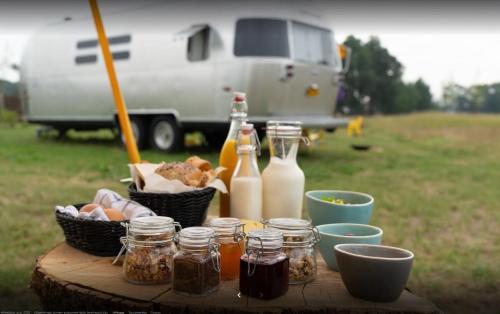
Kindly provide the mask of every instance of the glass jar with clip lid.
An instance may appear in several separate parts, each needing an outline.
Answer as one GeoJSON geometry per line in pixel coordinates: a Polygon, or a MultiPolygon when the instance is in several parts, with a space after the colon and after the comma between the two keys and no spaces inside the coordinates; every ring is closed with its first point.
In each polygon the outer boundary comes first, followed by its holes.
{"type": "Polygon", "coordinates": [[[283,243],[284,253],[289,257],[289,284],[303,284],[314,280],[317,273],[317,264],[315,252],[315,246],[320,240],[320,234],[316,227],[312,226],[310,221],[301,219],[283,218],[272,218],[274,219],[264,220],[262,222],[266,228],[270,228],[277,229],[283,232],[283,243]]]}
{"type": "Polygon", "coordinates": [[[248,233],[246,245],[246,253],[241,257],[240,264],[240,292],[245,295],[262,299],[270,299],[278,297],[285,294],[288,290],[289,276],[289,260],[287,256],[283,251],[283,233],[277,229],[267,228],[268,229],[255,230],[248,233]]]}
{"type": "Polygon", "coordinates": [[[181,230],[179,234],[179,250],[174,257],[174,265],[173,288],[174,292],[185,295],[202,296],[208,295],[214,292],[218,289],[220,281],[220,259],[219,248],[214,229],[207,227],[190,227],[181,230]]]}
{"type": "Polygon", "coordinates": [[[221,280],[231,280],[239,278],[240,266],[240,258],[244,252],[244,242],[245,234],[243,230],[244,226],[238,218],[223,217],[221,218],[216,218],[210,221],[209,225],[215,232],[218,239],[220,256],[221,280]]]}
{"type": "Polygon", "coordinates": [[[175,240],[177,235],[175,227],[182,227],[170,217],[158,216],[142,217],[133,219],[128,223],[121,224],[126,228],[126,236],[121,238],[123,247],[119,254],[113,263],[115,263],[122,254],[126,250],[123,266],[123,273],[126,280],[132,283],[139,284],[162,284],[170,282],[172,278],[173,266],[173,258],[177,251],[175,240]]]}
{"type": "Polygon", "coordinates": [[[266,219],[282,217],[286,217],[300,219],[302,213],[303,199],[305,180],[305,176],[297,162],[297,155],[301,140],[307,145],[310,143],[307,137],[302,137],[302,123],[299,121],[267,121],[266,134],[269,142],[270,158],[269,163],[262,173],[262,182],[263,186],[262,193],[262,216],[266,219]]]}

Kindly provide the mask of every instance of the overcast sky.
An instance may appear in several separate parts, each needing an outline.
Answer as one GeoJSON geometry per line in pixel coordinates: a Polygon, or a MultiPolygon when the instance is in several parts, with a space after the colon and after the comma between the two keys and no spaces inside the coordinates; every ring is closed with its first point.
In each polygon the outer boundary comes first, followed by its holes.
{"type": "MultiPolygon", "coordinates": [[[[340,42],[350,33],[367,41],[370,35],[377,35],[385,47],[405,65],[404,81],[413,81],[421,77],[430,85],[436,99],[441,96],[441,87],[445,82],[452,81],[465,85],[500,82],[500,1],[435,1],[431,2],[403,0],[395,1],[331,1],[305,0],[293,2],[314,7],[329,21],[340,42]]],[[[26,40],[36,29],[49,23],[60,20],[65,16],[88,15],[87,1],[78,1],[52,2],[48,5],[44,2],[19,1],[14,3],[0,0],[0,76],[15,81],[18,77],[15,71],[2,69],[2,63],[7,61],[18,63],[26,40]]],[[[101,0],[101,6],[104,12],[108,9],[134,7],[148,2],[136,2],[101,0]]]]}

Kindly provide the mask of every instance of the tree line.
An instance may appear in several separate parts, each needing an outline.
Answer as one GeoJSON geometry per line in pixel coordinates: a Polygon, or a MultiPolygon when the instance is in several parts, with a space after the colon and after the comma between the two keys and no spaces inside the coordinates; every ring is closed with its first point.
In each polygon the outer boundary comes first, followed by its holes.
{"type": "Polygon", "coordinates": [[[418,111],[441,110],[460,112],[477,112],[500,113],[500,83],[477,85],[467,87],[451,82],[445,84],[439,103],[434,102],[430,89],[423,79],[419,79],[414,82],[403,82],[404,65],[383,46],[377,37],[370,37],[366,43],[351,35],[344,41],[344,45],[350,47],[352,51],[350,68],[342,83],[337,110],[349,114],[389,114],[406,113],[418,111]]]}
{"type": "Polygon", "coordinates": [[[403,82],[402,78],[404,70],[403,64],[385,48],[381,44],[377,37],[371,37],[365,44],[359,39],[351,35],[345,40],[344,44],[352,49],[350,68],[343,81],[343,90],[339,99],[339,110],[353,114],[390,114],[429,110],[433,109],[437,106],[433,101],[429,86],[421,79],[411,82],[403,82]]]}
{"type": "Polygon", "coordinates": [[[377,37],[371,37],[365,44],[359,39],[351,35],[345,40],[344,44],[352,49],[350,68],[343,81],[343,90],[339,99],[339,110],[353,114],[392,114],[435,109],[436,105],[433,101],[429,86],[421,79],[411,82],[403,82],[402,78],[404,70],[402,63],[385,48],[381,44],[377,37]]]}
{"type": "Polygon", "coordinates": [[[444,86],[443,90],[443,94],[441,102],[443,109],[451,111],[462,112],[475,112],[500,113],[500,83],[496,83],[488,85],[474,85],[469,87],[465,87],[455,83],[451,82],[444,86]]]}

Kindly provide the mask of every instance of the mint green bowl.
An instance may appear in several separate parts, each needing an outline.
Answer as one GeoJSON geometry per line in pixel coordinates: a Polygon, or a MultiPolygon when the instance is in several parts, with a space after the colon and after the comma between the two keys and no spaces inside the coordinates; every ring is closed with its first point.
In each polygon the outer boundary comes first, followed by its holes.
{"type": "Polygon", "coordinates": [[[308,212],[314,226],[325,224],[338,223],[347,223],[368,224],[371,218],[374,201],[373,197],[364,193],[348,191],[328,190],[316,190],[306,192],[306,200],[308,212]],[[350,204],[336,204],[322,200],[322,198],[331,196],[342,199],[350,204]]]}
{"type": "Polygon", "coordinates": [[[377,227],[368,225],[360,224],[339,223],[337,224],[328,224],[316,226],[320,234],[321,238],[319,245],[320,253],[330,269],[338,271],[338,267],[334,250],[334,246],[338,244],[368,244],[379,245],[382,240],[383,230],[377,227]]]}

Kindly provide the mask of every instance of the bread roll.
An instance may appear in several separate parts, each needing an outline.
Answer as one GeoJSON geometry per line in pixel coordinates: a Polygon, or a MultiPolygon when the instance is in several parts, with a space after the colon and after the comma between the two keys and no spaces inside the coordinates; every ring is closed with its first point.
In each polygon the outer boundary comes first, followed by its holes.
{"type": "Polygon", "coordinates": [[[106,215],[110,221],[121,221],[126,220],[126,218],[119,210],[112,208],[105,208],[104,211],[106,215]]]}
{"type": "Polygon", "coordinates": [[[94,209],[100,206],[99,204],[91,203],[89,204],[88,204],[82,207],[81,208],[79,212],[83,212],[88,213],[92,212],[94,209]]]}
{"type": "Polygon", "coordinates": [[[201,170],[202,171],[208,171],[212,169],[210,162],[201,158],[197,156],[191,156],[193,157],[189,157],[186,161],[186,163],[190,164],[195,167],[201,170]]]}
{"type": "Polygon", "coordinates": [[[198,186],[202,178],[203,174],[201,170],[188,163],[170,162],[172,163],[162,163],[154,172],[158,174],[169,180],[178,180],[189,186],[198,186]]]}

